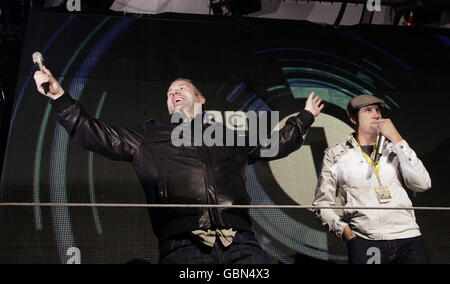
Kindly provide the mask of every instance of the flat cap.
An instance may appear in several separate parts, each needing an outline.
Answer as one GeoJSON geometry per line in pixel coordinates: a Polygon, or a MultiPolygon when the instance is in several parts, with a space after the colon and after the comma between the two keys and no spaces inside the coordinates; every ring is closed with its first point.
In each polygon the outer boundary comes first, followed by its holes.
{"type": "Polygon", "coordinates": [[[354,111],[366,106],[374,104],[379,104],[382,109],[385,105],[385,101],[377,97],[371,95],[363,94],[355,97],[351,99],[347,105],[347,111],[350,113],[354,112],[354,111]]]}

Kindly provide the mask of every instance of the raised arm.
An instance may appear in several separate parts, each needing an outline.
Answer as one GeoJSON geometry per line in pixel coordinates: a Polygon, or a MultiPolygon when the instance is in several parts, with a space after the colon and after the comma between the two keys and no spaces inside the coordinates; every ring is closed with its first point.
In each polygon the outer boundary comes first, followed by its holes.
{"type": "Polygon", "coordinates": [[[276,137],[279,139],[270,139],[271,143],[268,145],[257,145],[259,146],[249,148],[249,163],[252,163],[256,161],[267,161],[279,159],[287,156],[300,148],[303,142],[304,135],[315,119],[320,113],[324,106],[323,104],[321,105],[322,100],[312,92],[307,99],[304,110],[294,117],[292,117],[287,120],[285,126],[280,131],[272,133],[271,138],[276,137]]]}
{"type": "Polygon", "coordinates": [[[406,186],[410,189],[419,192],[425,191],[431,188],[431,179],[426,169],[421,161],[396,129],[393,123],[390,119],[381,119],[372,123],[377,125],[381,134],[383,135],[393,143],[395,151],[399,160],[399,166],[401,174],[406,186]]]}
{"type": "Polygon", "coordinates": [[[136,150],[143,140],[145,128],[145,124],[133,128],[121,127],[112,127],[105,123],[97,119],[93,118],[83,110],[79,102],[71,98],[63,89],[48,69],[44,67],[42,71],[36,71],[34,77],[39,93],[51,98],[51,104],[57,113],[56,117],[61,126],[65,128],[73,142],[77,143],[87,150],[96,152],[109,158],[115,160],[131,161],[136,150]],[[49,84],[49,92],[46,94],[41,85],[47,81],[49,84]]]}

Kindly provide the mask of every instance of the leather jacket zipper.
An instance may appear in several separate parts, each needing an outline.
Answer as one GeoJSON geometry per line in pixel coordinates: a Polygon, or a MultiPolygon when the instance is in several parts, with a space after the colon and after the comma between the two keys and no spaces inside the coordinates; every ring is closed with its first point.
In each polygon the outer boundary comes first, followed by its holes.
{"type": "MultiPolygon", "coordinates": [[[[209,204],[218,204],[217,201],[215,179],[213,172],[211,168],[211,162],[206,148],[203,144],[202,146],[197,147],[199,154],[201,158],[205,180],[205,192],[208,205],[209,204]]],[[[208,208],[209,213],[211,220],[213,226],[220,224],[220,217],[217,208],[208,208]]]]}

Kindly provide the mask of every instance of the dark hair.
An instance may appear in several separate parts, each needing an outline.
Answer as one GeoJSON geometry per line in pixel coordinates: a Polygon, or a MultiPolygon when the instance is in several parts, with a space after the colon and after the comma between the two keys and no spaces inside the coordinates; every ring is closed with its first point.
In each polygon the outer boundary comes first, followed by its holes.
{"type": "Polygon", "coordinates": [[[347,111],[347,113],[350,123],[352,127],[355,131],[358,129],[358,113],[360,109],[355,109],[351,111],[347,111]],[[356,124],[352,124],[354,123],[349,119],[352,117],[354,117],[355,118],[356,124]]]}
{"type": "MultiPolygon", "coordinates": [[[[359,124],[358,117],[358,113],[361,109],[362,107],[359,108],[355,109],[347,109],[347,114],[349,119],[349,121],[352,116],[355,118],[356,124],[355,126],[350,120],[350,122],[351,124],[353,129],[356,130],[358,129],[358,122],[359,124]]],[[[380,112],[382,113],[383,108],[382,107],[380,104],[376,103],[379,107],[380,112]]]]}

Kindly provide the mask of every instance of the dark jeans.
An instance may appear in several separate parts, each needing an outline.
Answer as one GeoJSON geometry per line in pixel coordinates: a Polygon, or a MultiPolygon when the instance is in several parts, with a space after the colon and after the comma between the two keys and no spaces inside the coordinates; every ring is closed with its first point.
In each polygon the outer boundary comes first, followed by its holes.
{"type": "Polygon", "coordinates": [[[159,246],[159,262],[162,264],[272,264],[268,256],[261,247],[259,243],[252,232],[237,232],[231,245],[224,247],[218,237],[213,247],[206,246],[202,243],[194,236],[189,233],[161,242],[159,246]]]}
{"type": "Polygon", "coordinates": [[[410,238],[380,241],[367,240],[359,237],[352,238],[348,243],[348,262],[352,264],[429,264],[429,256],[422,236],[410,238]]]}

